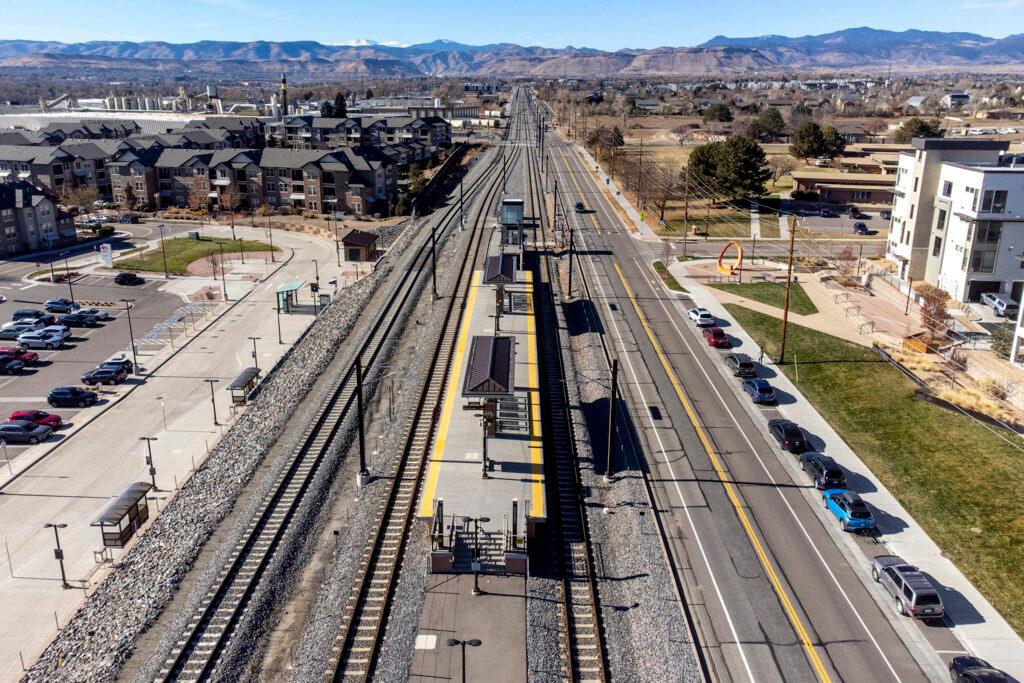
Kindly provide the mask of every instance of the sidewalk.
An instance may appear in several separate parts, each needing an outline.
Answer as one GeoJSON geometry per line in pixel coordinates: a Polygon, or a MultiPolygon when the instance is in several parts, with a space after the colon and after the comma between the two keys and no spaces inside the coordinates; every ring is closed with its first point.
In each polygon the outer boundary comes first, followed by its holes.
{"type": "MultiPolygon", "coordinates": [[[[778,407],[780,413],[821,437],[828,445],[828,453],[845,468],[858,473],[869,481],[874,491],[860,494],[868,503],[907,524],[896,536],[883,536],[884,551],[902,557],[931,575],[942,585],[960,593],[964,605],[954,602],[947,604],[947,611],[954,625],[950,629],[967,650],[1019,678],[1024,678],[1024,642],[992,606],[942,552],[908,513],[806,399],[784,373],[778,371],[771,382],[797,399],[795,403],[778,407]],[[978,614],[972,618],[961,610],[972,610],[978,614]]],[[[688,277],[684,269],[674,269],[673,273],[690,292],[695,304],[706,307],[717,317],[731,321],[731,317],[719,300],[717,291],[714,296],[695,279],[688,277]]],[[[734,350],[758,358],[760,350],[743,328],[733,322],[729,333],[741,342],[734,350]]],[[[866,574],[870,561],[852,539],[839,535],[839,541],[854,555],[850,560],[866,574]]],[[[786,458],[781,460],[795,479],[799,480],[799,467],[792,459],[786,458]]],[[[861,577],[872,586],[877,597],[884,597],[885,607],[889,602],[888,595],[872,583],[869,577],[861,577]]],[[[812,497],[808,501],[816,511],[820,508],[820,501],[812,497]]],[[[684,306],[678,301],[674,304],[685,318],[684,306]]],[[[760,412],[754,410],[755,419],[763,423],[764,419],[760,412]]],[[[814,329],[832,333],[826,328],[815,325],[814,329]]],[[[797,323],[800,316],[790,316],[797,323]]],[[[765,365],[771,364],[765,356],[765,365]]]]}
{"type": "Polygon", "coordinates": [[[610,177],[586,149],[581,145],[565,140],[570,150],[578,150],[584,164],[591,168],[598,179],[599,185],[615,190],[610,195],[632,223],[640,239],[656,241],[660,239],[651,227],[641,219],[638,210],[625,198],[621,188],[614,179],[610,177]]]}
{"type": "MultiPolygon", "coordinates": [[[[74,420],[78,426],[58,444],[47,444],[29,449],[14,462],[17,478],[11,481],[5,470],[0,505],[5,553],[0,560],[0,646],[0,681],[14,681],[22,674],[20,655],[29,666],[106,575],[108,565],[98,561],[93,552],[102,548],[99,529],[89,525],[130,483],[151,481],[141,437],[156,437],[152,445],[158,491],[149,492],[151,516],[163,507],[236,418],[226,387],[243,368],[253,366],[251,337],[256,337],[257,361],[264,373],[275,364],[314,320],[309,313],[281,314],[279,343],[275,293],[280,284],[295,280],[312,281],[318,268],[322,285],[338,275],[334,243],[304,233],[275,233],[275,245],[282,248],[276,264],[228,262],[226,278],[231,301],[219,305],[192,330],[184,323],[174,344],[141,346],[139,361],[150,372],[118,402],[84,410],[74,420]],[[53,554],[54,533],[42,525],[53,522],[68,524],[59,532],[68,579],[75,589],[61,590],[59,569],[53,554]],[[212,406],[209,379],[215,380],[212,406]]],[[[174,278],[162,288],[184,295],[188,289],[212,284],[212,278],[174,278]]],[[[240,238],[263,239],[262,230],[235,226],[240,238]]],[[[309,289],[304,287],[300,295],[301,304],[311,304],[309,289]]],[[[230,234],[228,227],[207,228],[208,234],[230,234]]],[[[112,559],[115,563],[127,550],[113,550],[112,559]]]]}

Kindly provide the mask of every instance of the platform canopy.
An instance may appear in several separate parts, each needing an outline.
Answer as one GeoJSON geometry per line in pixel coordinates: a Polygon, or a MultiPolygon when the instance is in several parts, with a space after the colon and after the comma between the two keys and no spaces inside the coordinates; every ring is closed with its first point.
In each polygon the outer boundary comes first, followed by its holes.
{"type": "Polygon", "coordinates": [[[465,380],[463,387],[463,397],[490,397],[507,396],[512,393],[514,381],[514,338],[509,336],[477,336],[472,339],[465,380]]]}
{"type": "Polygon", "coordinates": [[[92,526],[118,526],[121,522],[138,504],[152,487],[151,483],[143,482],[136,482],[128,487],[92,524],[92,526]]]}

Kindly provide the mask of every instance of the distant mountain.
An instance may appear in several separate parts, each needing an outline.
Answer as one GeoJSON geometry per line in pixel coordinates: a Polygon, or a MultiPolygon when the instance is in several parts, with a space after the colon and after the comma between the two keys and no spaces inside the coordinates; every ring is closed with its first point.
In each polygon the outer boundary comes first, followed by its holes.
{"type": "Polygon", "coordinates": [[[699,76],[709,74],[743,74],[819,70],[907,70],[1001,68],[1024,70],[1024,33],[997,39],[965,32],[948,33],[913,30],[898,32],[861,27],[824,34],[793,37],[775,35],[741,38],[717,36],[697,47],[663,47],[651,49],[625,49],[613,52],[571,46],[558,49],[502,43],[474,46],[443,39],[409,46],[363,39],[329,45],[314,41],[252,42],[206,41],[184,44],[161,42],[98,41],[68,44],[52,41],[0,40],[0,72],[20,75],[28,73],[74,76],[89,70],[122,76],[187,72],[193,76],[219,79],[258,78],[283,71],[293,78],[316,80],[350,77],[463,76],[611,77],[620,76],[699,76]]]}

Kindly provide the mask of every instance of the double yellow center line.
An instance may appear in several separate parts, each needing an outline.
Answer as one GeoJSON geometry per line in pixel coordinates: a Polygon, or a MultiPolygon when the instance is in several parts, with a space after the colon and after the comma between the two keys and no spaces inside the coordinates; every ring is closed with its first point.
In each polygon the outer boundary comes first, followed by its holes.
{"type": "Polygon", "coordinates": [[[619,265],[615,262],[614,267],[625,291],[648,337],[716,472],[761,564],[805,650],[810,661],[820,680],[827,683],[831,681],[830,677],[787,593],[783,587],[775,569],[757,535],[740,499],[733,483],[728,479],[723,467],[698,419],[693,407],[647,321],[626,281],[619,265]]]}

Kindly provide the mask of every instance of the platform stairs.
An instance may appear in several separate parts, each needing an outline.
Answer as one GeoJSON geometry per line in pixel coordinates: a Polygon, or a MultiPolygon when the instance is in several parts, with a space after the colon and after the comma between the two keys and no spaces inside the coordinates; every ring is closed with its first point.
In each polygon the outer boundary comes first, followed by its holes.
{"type": "Polygon", "coordinates": [[[453,573],[470,573],[474,572],[502,574],[506,573],[505,560],[505,554],[506,542],[504,533],[497,531],[486,531],[481,529],[477,537],[472,531],[464,530],[455,532],[453,550],[454,554],[453,573]],[[474,562],[477,556],[473,549],[478,541],[479,545],[478,552],[479,569],[474,570],[474,562]]]}

